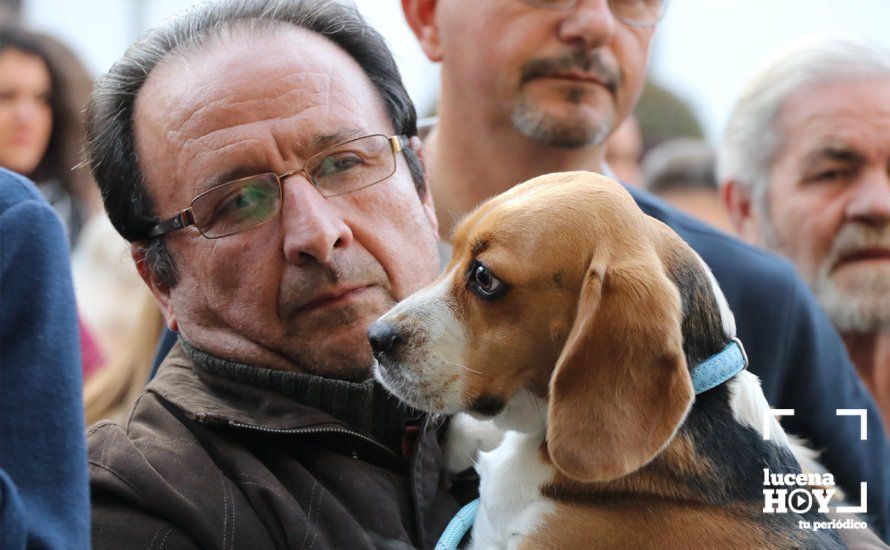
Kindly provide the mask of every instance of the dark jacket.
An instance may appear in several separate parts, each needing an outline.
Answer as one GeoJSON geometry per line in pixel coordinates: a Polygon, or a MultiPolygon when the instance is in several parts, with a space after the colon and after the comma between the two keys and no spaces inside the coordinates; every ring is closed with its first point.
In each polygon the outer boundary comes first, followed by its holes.
{"type": "Polygon", "coordinates": [[[81,391],[81,362],[75,301],[70,269],[67,240],[60,219],[30,181],[0,168],[0,548],[89,548],[89,500],[81,391]]]}
{"type": "Polygon", "coordinates": [[[822,451],[820,459],[831,472],[851,503],[859,504],[861,482],[867,482],[867,515],[872,527],[886,541],[890,541],[890,447],[876,405],[852,366],[839,335],[793,267],[787,260],[739,241],[672,208],[653,196],[638,189],[628,188],[643,211],[669,225],[702,256],[715,275],[735,316],[739,338],[743,341],[750,360],[750,370],[761,378],[767,400],[773,408],[794,409],[794,416],[784,416],[782,424],[786,431],[805,437],[814,449],[822,451]],[[867,441],[861,441],[859,416],[837,416],[836,409],[865,409],[867,413],[867,441]]]}
{"type": "Polygon", "coordinates": [[[89,431],[89,453],[93,499],[93,539],[95,548],[315,548],[431,548],[459,507],[441,475],[439,446],[435,430],[429,428],[407,429],[403,448],[411,460],[364,436],[351,432],[344,423],[319,410],[307,407],[272,389],[230,380],[195,364],[177,344],[135,407],[125,429],[110,423],[99,423],[89,431]]]}

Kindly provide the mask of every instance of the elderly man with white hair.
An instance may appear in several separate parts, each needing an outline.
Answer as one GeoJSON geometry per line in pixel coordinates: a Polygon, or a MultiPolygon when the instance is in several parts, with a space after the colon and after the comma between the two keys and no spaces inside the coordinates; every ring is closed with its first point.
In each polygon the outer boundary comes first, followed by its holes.
{"type": "Polygon", "coordinates": [[[724,198],[738,232],[744,239],[789,257],[840,331],[857,370],[878,403],[886,427],[890,417],[890,52],[873,45],[841,38],[821,38],[782,52],[750,83],[735,106],[722,143],[719,168],[724,198]]]}

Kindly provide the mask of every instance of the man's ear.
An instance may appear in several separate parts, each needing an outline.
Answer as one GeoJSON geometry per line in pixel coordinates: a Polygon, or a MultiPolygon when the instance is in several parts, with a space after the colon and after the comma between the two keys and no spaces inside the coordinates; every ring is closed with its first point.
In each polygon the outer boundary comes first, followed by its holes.
{"type": "Polygon", "coordinates": [[[747,242],[755,244],[759,243],[759,222],[756,218],[756,214],[749,188],[733,180],[728,180],[721,185],[721,195],[730,217],[732,223],[739,236],[747,242]]]}
{"type": "Polygon", "coordinates": [[[429,174],[424,156],[423,144],[418,136],[412,136],[409,141],[408,147],[415,153],[419,160],[423,171],[425,182],[425,189],[424,193],[421,197],[421,203],[424,209],[426,215],[435,233],[438,234],[438,224],[428,174],[429,174]]]}
{"type": "Polygon", "coordinates": [[[437,6],[437,0],[402,0],[403,11],[407,22],[414,33],[421,47],[429,59],[434,62],[440,62],[443,57],[439,32],[435,15],[437,6]]]}
{"type": "Polygon", "coordinates": [[[147,264],[145,260],[148,248],[146,242],[131,242],[130,249],[131,255],[140,276],[152,293],[156,302],[165,318],[166,324],[169,329],[173,331],[178,331],[178,323],[174,312],[171,305],[170,294],[170,288],[160,282],[147,264]]]}

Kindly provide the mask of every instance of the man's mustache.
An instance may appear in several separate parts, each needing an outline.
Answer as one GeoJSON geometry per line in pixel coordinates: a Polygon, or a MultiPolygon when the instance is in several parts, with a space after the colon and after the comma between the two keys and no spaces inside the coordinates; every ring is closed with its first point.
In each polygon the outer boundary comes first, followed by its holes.
{"type": "Polygon", "coordinates": [[[594,77],[614,93],[622,83],[621,71],[615,66],[606,62],[598,52],[575,51],[571,53],[557,57],[532,59],[523,65],[520,72],[520,85],[537,78],[573,72],[580,72],[594,77]]]}
{"type": "Polygon", "coordinates": [[[288,277],[281,287],[280,308],[279,314],[284,317],[288,317],[326,292],[347,287],[373,285],[389,290],[388,277],[380,264],[368,258],[350,258],[348,259],[339,259],[329,264],[310,263],[300,267],[298,275],[288,277]]]}
{"type": "Polygon", "coordinates": [[[890,220],[889,222],[879,225],[870,225],[858,223],[849,223],[843,226],[834,239],[826,261],[826,265],[831,271],[846,259],[862,251],[873,249],[882,250],[890,250],[890,220]]]}

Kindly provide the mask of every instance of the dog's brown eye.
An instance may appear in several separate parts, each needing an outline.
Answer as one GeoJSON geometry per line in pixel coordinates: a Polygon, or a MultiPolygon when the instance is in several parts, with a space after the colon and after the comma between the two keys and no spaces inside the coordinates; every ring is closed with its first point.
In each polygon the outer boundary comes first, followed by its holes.
{"type": "Polygon", "coordinates": [[[506,285],[499,279],[484,265],[475,261],[469,273],[468,282],[469,289],[481,297],[488,298],[496,296],[500,294],[506,289],[506,285]]]}

